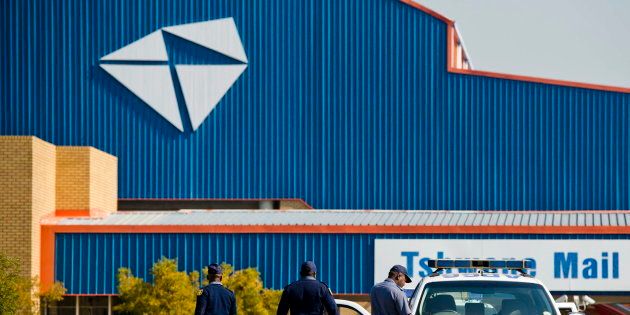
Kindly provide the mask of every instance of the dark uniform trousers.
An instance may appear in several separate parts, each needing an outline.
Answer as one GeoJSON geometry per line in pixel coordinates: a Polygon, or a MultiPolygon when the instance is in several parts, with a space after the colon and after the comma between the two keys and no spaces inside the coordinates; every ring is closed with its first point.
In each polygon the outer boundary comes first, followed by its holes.
{"type": "Polygon", "coordinates": [[[305,277],[285,287],[281,297],[277,312],[278,315],[286,315],[290,309],[291,315],[318,315],[323,314],[324,310],[330,315],[337,315],[338,313],[336,304],[327,285],[311,277],[305,277]]]}
{"type": "Polygon", "coordinates": [[[236,300],[233,292],[217,283],[213,283],[200,289],[197,299],[195,311],[195,315],[235,315],[237,312],[236,300]]]}

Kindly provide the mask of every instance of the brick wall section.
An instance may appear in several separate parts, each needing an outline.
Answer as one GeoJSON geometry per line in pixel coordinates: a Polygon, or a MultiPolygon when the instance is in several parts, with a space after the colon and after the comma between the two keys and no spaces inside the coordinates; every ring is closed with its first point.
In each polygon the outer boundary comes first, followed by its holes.
{"type": "Polygon", "coordinates": [[[23,274],[33,276],[40,274],[41,250],[41,229],[40,224],[43,218],[54,214],[56,209],[65,210],[90,210],[90,215],[116,211],[117,207],[117,161],[116,157],[90,147],[58,147],[31,136],[0,136],[0,224],[2,231],[0,235],[0,252],[19,259],[23,274]]]}
{"type": "Polygon", "coordinates": [[[2,136],[0,140],[0,192],[0,222],[3,230],[0,236],[0,251],[12,257],[20,259],[22,271],[25,275],[33,276],[39,274],[40,252],[40,229],[39,225],[41,217],[54,212],[55,152],[54,147],[34,137],[26,136],[2,136]]]}
{"type": "Polygon", "coordinates": [[[90,180],[89,185],[90,205],[89,209],[101,211],[98,213],[91,213],[91,215],[98,215],[104,212],[109,213],[117,210],[117,190],[118,186],[117,175],[117,158],[102,151],[90,147],[90,180]]]}
{"type": "Polygon", "coordinates": [[[33,137],[33,166],[32,204],[31,227],[31,275],[37,275],[40,273],[41,235],[40,223],[43,217],[54,214],[56,194],[55,195],[56,177],[56,150],[54,145],[33,137]]]}
{"type": "Polygon", "coordinates": [[[56,209],[63,210],[90,210],[90,147],[84,147],[60,146],[56,148],[57,162],[56,195],[56,209]]]}
{"type": "Polygon", "coordinates": [[[57,155],[56,208],[60,210],[90,210],[90,215],[98,215],[115,211],[117,207],[117,158],[94,148],[90,147],[59,146],[56,151],[57,155]]]}

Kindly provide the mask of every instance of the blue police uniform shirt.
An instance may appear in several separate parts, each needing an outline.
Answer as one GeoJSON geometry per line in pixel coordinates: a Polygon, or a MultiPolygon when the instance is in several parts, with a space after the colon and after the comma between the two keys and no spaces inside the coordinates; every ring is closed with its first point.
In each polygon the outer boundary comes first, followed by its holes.
{"type": "Polygon", "coordinates": [[[198,293],[195,311],[195,315],[235,315],[237,312],[236,300],[233,292],[222,286],[221,282],[213,282],[199,290],[201,291],[198,293]]]}
{"type": "Polygon", "coordinates": [[[371,315],[405,315],[412,314],[404,291],[399,287],[396,284],[393,280],[388,278],[384,281],[375,285],[371,290],[370,295],[372,311],[371,315]]]}
{"type": "Polygon", "coordinates": [[[282,294],[280,302],[278,306],[277,315],[286,315],[290,309],[290,315],[322,315],[325,309],[328,315],[338,314],[336,304],[327,285],[317,280],[313,277],[304,277],[286,286],[282,294]]]}

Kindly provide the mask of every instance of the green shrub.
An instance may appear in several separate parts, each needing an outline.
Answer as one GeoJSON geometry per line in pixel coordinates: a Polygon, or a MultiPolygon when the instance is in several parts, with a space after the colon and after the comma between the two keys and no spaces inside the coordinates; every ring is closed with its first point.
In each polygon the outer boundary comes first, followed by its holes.
{"type": "MultiPolygon", "coordinates": [[[[127,268],[120,268],[117,275],[119,296],[121,303],[113,308],[116,311],[129,314],[190,314],[194,312],[198,290],[200,286],[198,272],[194,271],[188,274],[182,271],[178,271],[177,260],[163,258],[154,264],[151,270],[154,279],[153,283],[147,283],[142,279],[134,276],[131,270],[127,268]]],[[[223,263],[223,285],[235,293],[239,314],[248,314],[259,315],[275,314],[280,298],[281,290],[264,289],[260,273],[254,268],[248,268],[234,272],[231,265],[223,263]]],[[[208,285],[207,268],[204,268],[202,285],[208,285]]]]}

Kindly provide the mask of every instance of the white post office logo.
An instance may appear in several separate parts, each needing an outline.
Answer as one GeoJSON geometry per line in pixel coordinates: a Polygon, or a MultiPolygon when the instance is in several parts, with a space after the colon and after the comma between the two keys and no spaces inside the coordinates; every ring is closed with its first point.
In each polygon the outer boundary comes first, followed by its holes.
{"type": "Polygon", "coordinates": [[[165,44],[162,32],[166,32],[244,63],[242,64],[216,65],[174,65],[193,131],[198,128],[246,68],[248,60],[233,19],[230,17],[221,19],[161,28],[142,38],[101,58],[100,67],[181,131],[184,131],[182,120],[179,110],[174,85],[170,71],[165,44]],[[142,64],[147,61],[154,62],[165,62],[165,64],[142,64]],[[108,63],[106,62],[126,62],[124,63],[108,63]]]}

